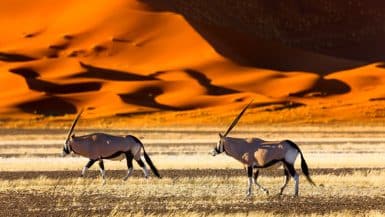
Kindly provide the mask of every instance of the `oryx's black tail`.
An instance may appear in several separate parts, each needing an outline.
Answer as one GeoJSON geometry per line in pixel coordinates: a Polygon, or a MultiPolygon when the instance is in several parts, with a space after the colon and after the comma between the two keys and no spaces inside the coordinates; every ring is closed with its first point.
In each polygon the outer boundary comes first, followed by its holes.
{"type": "Polygon", "coordinates": [[[298,146],[298,145],[293,142],[289,140],[286,140],[286,142],[290,144],[293,147],[300,153],[301,159],[301,167],[302,171],[309,183],[315,186],[316,185],[312,179],[311,179],[307,163],[306,162],[302,152],[298,146]]]}
{"type": "Polygon", "coordinates": [[[143,146],[144,157],[147,163],[150,167],[153,173],[159,178],[161,178],[161,177],[157,169],[154,165],[152,161],[148,155],[145,151],[145,150],[143,146]]]}
{"type": "Polygon", "coordinates": [[[154,174],[159,178],[161,178],[161,177],[157,169],[153,163],[149,156],[146,152],[143,144],[139,139],[134,136],[130,135],[130,137],[134,139],[137,143],[141,144],[143,151],[145,160],[151,169],[154,174]]]}

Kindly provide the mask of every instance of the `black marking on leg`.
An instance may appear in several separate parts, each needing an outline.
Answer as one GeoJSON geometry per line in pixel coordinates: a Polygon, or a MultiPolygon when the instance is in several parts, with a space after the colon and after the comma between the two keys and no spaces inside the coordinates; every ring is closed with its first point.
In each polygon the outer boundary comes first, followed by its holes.
{"type": "Polygon", "coordinates": [[[85,167],[88,168],[89,168],[97,161],[95,160],[90,159],[88,163],[87,163],[85,167]]]}
{"type": "Polygon", "coordinates": [[[104,165],[104,164],[103,160],[99,160],[99,165],[100,169],[105,170],[104,165]]]}
{"type": "Polygon", "coordinates": [[[298,196],[298,176],[294,167],[294,165],[289,163],[285,161],[284,163],[290,174],[295,180],[295,194],[293,195],[298,196]]]}
{"type": "Polygon", "coordinates": [[[133,168],[133,164],[132,162],[133,158],[133,154],[130,152],[126,152],[125,154],[127,162],[127,165],[128,169],[133,168]]]}
{"type": "Polygon", "coordinates": [[[257,180],[259,173],[259,169],[256,169],[255,173],[254,174],[254,179],[256,183],[257,181],[257,180]]]}
{"type": "Polygon", "coordinates": [[[289,173],[292,177],[295,177],[296,173],[296,171],[293,165],[285,161],[284,162],[284,163],[289,173]]]}
{"type": "Polygon", "coordinates": [[[251,176],[252,178],[253,172],[253,167],[252,166],[248,166],[247,170],[248,174],[249,179],[251,176]]]}
{"type": "Polygon", "coordinates": [[[144,162],[140,159],[139,159],[137,160],[136,160],[140,167],[144,168],[145,166],[144,162]]]}
{"type": "Polygon", "coordinates": [[[284,183],[281,188],[280,191],[279,195],[282,195],[285,188],[286,188],[288,181],[289,183],[290,177],[288,170],[286,168],[286,164],[284,167],[284,172],[285,178],[284,183]]]}
{"type": "Polygon", "coordinates": [[[286,178],[286,182],[288,182],[290,177],[289,170],[288,172],[286,168],[283,169],[283,174],[284,174],[286,178]]]}

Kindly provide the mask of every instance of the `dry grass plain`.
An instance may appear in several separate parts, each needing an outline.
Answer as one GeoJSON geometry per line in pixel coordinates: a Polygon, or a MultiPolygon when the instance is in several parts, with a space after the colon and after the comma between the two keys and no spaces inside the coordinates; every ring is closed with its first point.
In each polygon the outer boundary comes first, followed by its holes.
{"type": "MultiPolygon", "coordinates": [[[[208,155],[217,138],[217,129],[140,129],[129,131],[142,139],[151,157],[164,179],[151,178],[145,181],[137,165],[133,177],[126,181],[122,180],[126,170],[125,161],[118,162],[106,161],[107,183],[102,185],[96,165],[91,169],[85,178],[79,178],[80,171],[88,159],[74,156],[60,159],[61,145],[65,132],[61,130],[19,130],[6,129],[0,130],[0,216],[183,216],[355,216],[385,216],[385,161],[383,157],[385,153],[385,144],[382,139],[385,129],[381,128],[344,128],[293,127],[289,128],[239,128],[231,135],[243,137],[257,135],[266,139],[290,138],[299,144],[311,169],[312,176],[318,187],[312,187],[301,177],[300,194],[298,198],[292,197],[294,182],[290,182],[283,196],[276,196],[283,179],[281,169],[264,170],[261,175],[260,183],[269,189],[271,194],[267,196],[255,189],[252,198],[245,198],[245,192],[247,183],[246,174],[241,164],[226,155],[214,157],[208,155]]],[[[128,134],[123,130],[108,130],[116,134],[128,134]]],[[[78,130],[79,135],[94,130],[78,130]]]]}

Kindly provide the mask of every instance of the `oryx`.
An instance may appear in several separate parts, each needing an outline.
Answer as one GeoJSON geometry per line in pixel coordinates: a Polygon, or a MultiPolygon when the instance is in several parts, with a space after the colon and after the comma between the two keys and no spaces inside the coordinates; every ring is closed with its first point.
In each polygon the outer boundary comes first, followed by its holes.
{"type": "Polygon", "coordinates": [[[63,147],[63,156],[69,155],[71,151],[81,156],[89,158],[89,161],[82,170],[81,176],[84,176],[86,171],[97,161],[99,162],[100,171],[104,182],[105,182],[105,173],[103,159],[117,160],[121,160],[125,157],[127,161],[128,171],[124,179],[125,181],[132,173],[133,169],[132,160],[135,159],[143,171],[145,178],[148,178],[148,171],[145,164],[141,159],[141,155],[143,150],[144,159],[150,167],[152,171],[157,177],[161,178],[158,171],[152,162],[145,150],[143,145],[139,139],[131,135],[123,136],[116,136],[103,133],[96,133],[80,136],[76,136],[72,134],[75,126],[83,110],[81,110],[78,114],[73,122],[63,147]]]}
{"type": "Polygon", "coordinates": [[[227,136],[239,120],[251,103],[251,101],[240,113],[234,120],[230,126],[224,134],[219,133],[219,141],[211,153],[214,156],[223,152],[239,161],[247,167],[248,177],[248,183],[247,196],[250,196],[252,192],[252,184],[254,181],[254,184],[268,195],[268,190],[257,183],[259,169],[266,168],[279,163],[283,164],[285,177],[284,183],[280,189],[280,195],[282,194],[290,178],[289,174],[295,179],[295,189],[294,193],[297,197],[298,193],[299,177],[294,167],[294,163],[299,153],[301,157],[301,168],[308,181],[313,185],[315,185],[310,177],[308,167],[300,149],[296,144],[289,140],[285,140],[277,142],[269,141],[265,141],[259,138],[248,138],[250,139],[228,137],[227,136]],[[256,170],[253,178],[253,168],[256,168],[256,170]]]}

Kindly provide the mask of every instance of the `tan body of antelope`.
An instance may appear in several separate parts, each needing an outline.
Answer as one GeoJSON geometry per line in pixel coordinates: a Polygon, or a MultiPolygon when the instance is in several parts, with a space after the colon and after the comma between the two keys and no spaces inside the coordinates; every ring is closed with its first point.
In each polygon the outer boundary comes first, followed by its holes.
{"type": "Polygon", "coordinates": [[[160,178],[159,173],[146,152],[143,145],[139,139],[131,135],[125,136],[116,136],[103,133],[97,133],[80,136],[76,136],[72,134],[74,128],[82,112],[80,112],[74,121],[69,132],[63,148],[63,156],[70,154],[71,151],[84,157],[89,158],[89,161],[83,169],[81,175],[84,176],[86,171],[97,161],[99,162],[100,171],[103,179],[105,181],[104,159],[119,160],[126,158],[128,170],[127,174],[124,178],[125,181],[132,173],[133,169],[132,159],[135,159],[143,171],[145,178],[148,178],[148,171],[145,164],[141,159],[142,153],[143,153],[145,160],[155,175],[160,178]]]}
{"type": "Polygon", "coordinates": [[[310,178],[308,167],[300,148],[296,144],[289,140],[279,141],[280,142],[267,141],[257,138],[248,138],[250,139],[228,137],[227,135],[236,124],[251,103],[248,104],[236,118],[224,135],[219,134],[220,138],[216,146],[211,153],[214,156],[224,152],[228,155],[239,161],[247,167],[248,175],[248,181],[247,196],[250,196],[252,192],[252,182],[261,190],[268,194],[268,190],[259,185],[257,181],[259,169],[269,167],[279,163],[283,164],[285,177],[285,181],[280,190],[280,195],[282,194],[291,176],[295,179],[295,188],[294,195],[298,196],[299,181],[299,177],[294,167],[294,164],[298,155],[301,155],[301,168],[308,181],[314,186],[314,182],[310,178]],[[253,169],[257,169],[255,171],[253,177],[253,169]]]}

